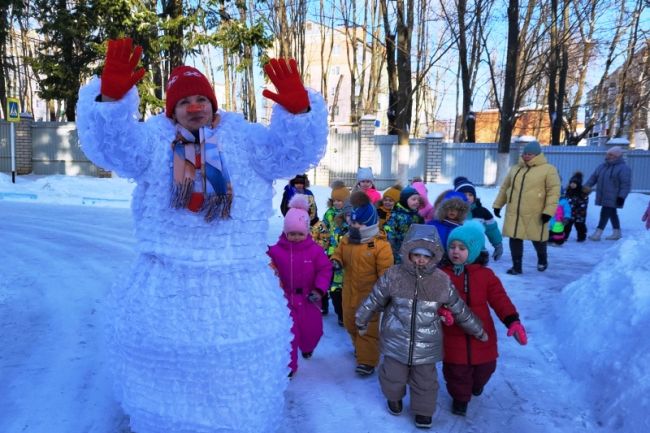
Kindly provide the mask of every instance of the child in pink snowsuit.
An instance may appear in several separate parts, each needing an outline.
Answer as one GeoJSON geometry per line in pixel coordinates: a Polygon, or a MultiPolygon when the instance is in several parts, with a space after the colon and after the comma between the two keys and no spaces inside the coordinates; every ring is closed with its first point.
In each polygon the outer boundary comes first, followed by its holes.
{"type": "Polygon", "coordinates": [[[277,243],[269,248],[268,253],[272,260],[272,264],[280,279],[293,321],[292,331],[293,335],[289,378],[297,371],[297,349],[301,351],[303,358],[310,359],[323,333],[323,326],[321,310],[321,298],[329,287],[332,275],[332,266],[324,250],[310,236],[309,202],[303,194],[296,194],[289,202],[289,209],[285,217],[283,231],[277,243]]]}

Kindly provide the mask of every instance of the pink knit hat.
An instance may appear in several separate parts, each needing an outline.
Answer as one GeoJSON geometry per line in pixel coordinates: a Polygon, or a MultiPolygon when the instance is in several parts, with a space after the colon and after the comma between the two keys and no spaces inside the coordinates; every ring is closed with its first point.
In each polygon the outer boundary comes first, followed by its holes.
{"type": "Polygon", "coordinates": [[[287,234],[291,232],[297,232],[305,234],[309,234],[310,220],[308,211],[309,209],[309,202],[307,196],[303,194],[295,194],[289,202],[289,209],[284,220],[283,232],[287,234]]]}

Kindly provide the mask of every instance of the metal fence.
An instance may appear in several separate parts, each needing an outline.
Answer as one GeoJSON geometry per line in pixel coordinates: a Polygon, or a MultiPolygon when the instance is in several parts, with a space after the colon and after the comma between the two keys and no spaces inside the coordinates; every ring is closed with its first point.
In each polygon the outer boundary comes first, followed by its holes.
{"type": "Polygon", "coordinates": [[[59,174],[97,176],[99,175],[99,169],[87,159],[79,144],[75,122],[33,122],[32,127],[32,165],[34,174],[45,175],[59,174]]]}
{"type": "Polygon", "coordinates": [[[4,122],[0,121],[0,172],[7,172],[11,173],[11,159],[10,136],[10,125],[8,122],[4,122]]]}
{"type": "MultiPolygon", "coordinates": [[[[438,182],[451,184],[456,176],[466,176],[478,185],[495,185],[497,178],[497,143],[442,143],[441,170],[438,182]]],[[[564,185],[575,171],[581,171],[586,179],[603,160],[608,146],[542,146],[547,160],[557,168],[564,185]]],[[[397,136],[374,136],[374,161],[372,165],[374,175],[377,189],[386,189],[398,180],[398,151],[397,136]]],[[[345,162],[345,166],[337,167],[335,161],[330,160],[329,171],[340,175],[331,177],[343,179],[349,184],[355,183],[356,166],[351,165],[351,161],[358,161],[358,145],[341,146],[338,141],[342,134],[330,134],[329,147],[340,149],[337,159],[345,162]],[[349,152],[347,156],[341,153],[345,151],[349,152]]],[[[632,190],[636,192],[650,192],[650,152],[643,150],[626,151],[625,158],[633,173],[632,190]]],[[[416,176],[424,178],[427,162],[426,139],[412,139],[410,143],[408,176],[409,180],[416,176]]],[[[347,140],[354,142],[350,137],[356,134],[345,134],[347,140]]],[[[516,151],[512,159],[513,164],[517,159],[516,151]]]]}

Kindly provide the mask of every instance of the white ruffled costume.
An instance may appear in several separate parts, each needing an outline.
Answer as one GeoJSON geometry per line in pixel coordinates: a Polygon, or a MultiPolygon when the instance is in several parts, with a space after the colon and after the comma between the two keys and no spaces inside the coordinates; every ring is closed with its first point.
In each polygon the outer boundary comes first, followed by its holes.
{"type": "Polygon", "coordinates": [[[124,281],[120,281],[113,287],[114,307],[111,334],[112,358],[117,396],[130,419],[132,429],[138,433],[205,432],[274,432],[279,426],[284,404],[283,394],[288,382],[291,321],[285,299],[265,253],[269,218],[272,214],[273,179],[291,177],[317,163],[324,153],[327,139],[327,111],[321,95],[309,91],[311,112],[294,116],[276,103],[270,127],[249,123],[239,114],[220,111],[221,120],[216,129],[233,185],[234,196],[230,219],[206,222],[201,214],[170,208],[172,158],[171,145],[176,133],[174,123],[163,114],[142,122],[137,122],[139,98],[135,87],[117,102],[97,102],[101,81],[96,78],[79,91],[77,126],[80,142],[86,155],[96,164],[138,182],[131,201],[138,249],[137,259],[124,281]]]}

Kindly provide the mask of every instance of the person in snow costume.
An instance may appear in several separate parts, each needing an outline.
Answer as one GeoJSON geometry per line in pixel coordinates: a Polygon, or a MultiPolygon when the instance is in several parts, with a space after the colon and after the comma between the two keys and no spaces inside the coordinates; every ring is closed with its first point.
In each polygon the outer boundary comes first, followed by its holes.
{"type": "Polygon", "coordinates": [[[650,230],[650,201],[646,210],[642,216],[641,220],[645,222],[645,226],[646,230],[650,230]]]}
{"type": "Polygon", "coordinates": [[[435,217],[435,210],[433,206],[429,201],[428,196],[428,191],[425,184],[421,181],[414,181],[411,186],[417,191],[422,203],[418,213],[422,218],[425,224],[431,222],[435,217]]]}
{"type": "Polygon", "coordinates": [[[490,310],[492,309],[501,322],[508,328],[507,335],[512,336],[522,345],[527,344],[527,336],[516,309],[506,292],[501,282],[494,272],[486,266],[489,256],[484,250],[484,227],[476,221],[468,221],[463,225],[453,230],[449,235],[447,249],[448,258],[443,264],[442,270],[449,276],[459,296],[482,322],[489,339],[483,342],[468,337],[462,329],[455,325],[443,327],[444,345],[443,373],[448,391],[453,400],[452,411],[455,415],[465,416],[468,403],[473,395],[479,397],[496,368],[496,361],[498,356],[496,331],[490,310]]]}
{"type": "Polygon", "coordinates": [[[499,228],[495,218],[489,210],[482,206],[480,199],[476,196],[476,190],[474,184],[465,177],[458,177],[454,179],[454,190],[465,195],[470,206],[470,211],[466,217],[466,221],[475,220],[480,222],[484,226],[486,235],[490,243],[494,249],[492,257],[496,262],[500,259],[503,253],[503,239],[499,228]]]}
{"type": "Polygon", "coordinates": [[[588,194],[583,191],[582,180],[583,182],[583,174],[579,171],[574,173],[570,179],[565,193],[570,205],[571,211],[571,217],[566,225],[564,230],[565,234],[565,240],[568,240],[573,226],[575,226],[577,234],[577,242],[585,242],[587,232],[586,223],[588,204],[589,199],[588,194]]]}
{"type": "Polygon", "coordinates": [[[463,224],[469,212],[470,207],[465,195],[459,192],[449,191],[436,208],[436,218],[428,223],[436,228],[441,240],[443,247],[446,247],[447,238],[451,230],[463,224]]]}
{"type": "Polygon", "coordinates": [[[370,199],[372,204],[374,204],[381,199],[381,194],[377,190],[374,184],[374,177],[371,167],[359,167],[357,174],[357,183],[351,192],[362,191],[367,194],[370,199]]]}
{"type": "Polygon", "coordinates": [[[309,230],[309,201],[304,194],[297,194],[289,201],[289,209],[285,217],[283,231],[277,243],[269,248],[268,253],[279,276],[286,300],[287,300],[293,321],[292,331],[293,335],[290,368],[290,376],[294,375],[298,367],[297,352],[299,348],[303,358],[310,359],[323,333],[323,325],[321,311],[321,298],[328,290],[332,274],[332,266],[323,249],[311,238],[309,230]]]}
{"type": "Polygon", "coordinates": [[[401,191],[400,198],[384,228],[386,234],[391,246],[396,264],[400,263],[401,259],[399,253],[404,237],[408,230],[411,224],[421,224],[423,220],[418,211],[422,203],[420,196],[415,188],[408,186],[401,191]]]}
{"type": "Polygon", "coordinates": [[[380,336],[383,361],[379,369],[379,380],[383,394],[386,398],[389,412],[394,415],[399,415],[403,408],[402,399],[409,384],[411,409],[415,416],[416,427],[430,428],[436,405],[438,386],[436,363],[442,360],[443,334],[439,309],[443,307],[450,311],[457,325],[461,327],[470,335],[480,339],[487,338],[481,322],[468,308],[450,283],[449,278],[437,267],[444,253],[435,227],[413,223],[406,235],[400,251],[403,259],[399,265],[392,266],[375,284],[370,294],[359,307],[356,314],[356,325],[360,333],[365,332],[372,317],[382,311],[380,336]]]}
{"type": "Polygon", "coordinates": [[[376,204],[378,216],[378,223],[380,231],[385,232],[385,226],[389,220],[396,204],[399,200],[402,187],[399,183],[385,190],[382,197],[376,204]]]}
{"type": "Polygon", "coordinates": [[[309,181],[306,174],[299,174],[289,181],[289,183],[284,187],[283,196],[281,201],[280,208],[282,215],[285,217],[289,209],[289,202],[295,194],[302,194],[307,196],[309,203],[310,226],[313,227],[319,220],[317,206],[313,193],[309,188],[309,181]]]}
{"type": "Polygon", "coordinates": [[[583,187],[584,192],[590,193],[595,186],[596,192],[596,197],[595,204],[601,207],[599,222],[597,228],[588,238],[593,241],[600,241],[603,232],[608,222],[611,221],[613,231],[611,235],[605,238],[608,240],[617,240],[622,237],[620,223],[616,209],[622,209],[624,205],[625,200],[631,189],[632,175],[631,169],[624,161],[622,148],[618,146],[614,146],[606,151],[605,162],[597,167],[583,187]]]}
{"type": "MultiPolygon", "coordinates": [[[[342,181],[333,181],[331,195],[328,201],[328,208],[319,224],[322,228],[322,233],[318,235],[326,237],[327,241],[322,244],[326,252],[328,257],[331,257],[339,244],[341,239],[348,231],[348,225],[343,210],[345,204],[349,199],[350,193],[348,189],[342,181]]],[[[343,326],[342,300],[343,270],[335,270],[333,274],[331,283],[329,287],[329,294],[326,293],[322,302],[322,311],[323,315],[329,314],[329,298],[331,298],[333,307],[338,319],[339,326],[343,326]]]]}
{"type": "Polygon", "coordinates": [[[568,199],[562,190],[555,214],[553,216],[549,222],[549,244],[555,246],[561,246],[566,240],[565,228],[568,224],[571,218],[571,207],[568,199]]]}
{"type": "Polygon", "coordinates": [[[355,371],[361,376],[372,375],[379,360],[378,315],[374,315],[369,322],[367,332],[363,335],[359,334],[355,322],[355,314],[358,307],[371,291],[378,278],[393,264],[393,257],[390,245],[378,228],[376,210],[365,193],[358,191],[351,194],[350,201],[353,209],[349,217],[349,232],[342,240],[332,256],[332,262],[335,270],[344,270],[342,295],[343,319],[344,326],[349,334],[354,347],[357,364],[355,371]]]}
{"type": "Polygon", "coordinates": [[[503,182],[493,205],[494,215],[501,218],[501,207],[507,206],[502,232],[504,237],[509,237],[509,243],[512,261],[512,267],[506,271],[509,275],[517,275],[522,273],[523,255],[523,240],[531,240],[537,254],[537,271],[544,272],[548,266],[547,249],[548,231],[548,224],[557,207],[560,193],[560,179],[556,168],[547,162],[540,145],[536,140],[526,144],[518,163],[512,167],[503,182]]]}
{"type": "Polygon", "coordinates": [[[276,101],[270,126],[249,123],[239,114],[219,111],[215,94],[206,77],[192,66],[175,67],[168,81],[165,113],[139,123],[137,83],[145,71],[136,68],[142,49],[133,47],[131,39],[110,40],[101,79],[96,78],[79,90],[77,127],[81,146],[91,162],[137,182],[131,203],[138,251],[133,265],[115,285],[112,292],[111,363],[117,397],[130,420],[132,430],[142,433],[213,431],[263,432],[276,430],[282,417],[291,339],[291,320],[285,299],[264,256],[268,219],[272,212],[273,181],[305,170],[323,155],[327,139],[327,110],[321,95],[304,89],[294,60],[272,60],[264,68],[277,89],[277,94],[265,89],[264,95],[276,101]]]}

